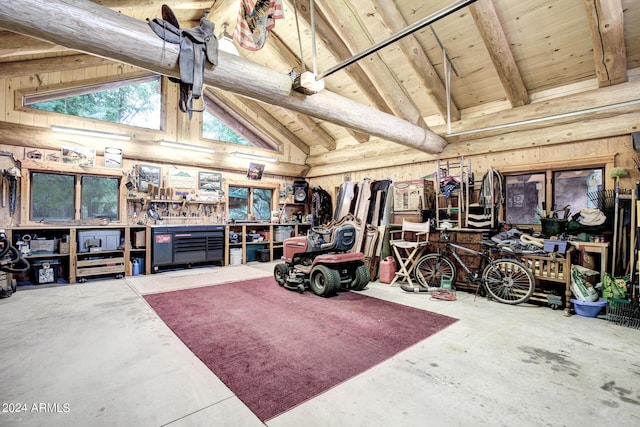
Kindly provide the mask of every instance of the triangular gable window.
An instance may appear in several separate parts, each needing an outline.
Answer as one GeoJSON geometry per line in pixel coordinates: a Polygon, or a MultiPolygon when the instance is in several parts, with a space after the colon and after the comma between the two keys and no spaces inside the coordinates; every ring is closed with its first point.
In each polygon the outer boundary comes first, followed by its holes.
{"type": "Polygon", "coordinates": [[[205,110],[203,113],[202,137],[208,139],[247,146],[253,146],[253,144],[246,140],[223,122],[207,111],[205,110]]]}
{"type": "Polygon", "coordinates": [[[24,101],[24,107],[121,124],[159,130],[161,126],[161,91],[160,76],[146,76],[146,77],[94,85],[66,90],[54,93],[36,93],[25,96],[24,101]]]}

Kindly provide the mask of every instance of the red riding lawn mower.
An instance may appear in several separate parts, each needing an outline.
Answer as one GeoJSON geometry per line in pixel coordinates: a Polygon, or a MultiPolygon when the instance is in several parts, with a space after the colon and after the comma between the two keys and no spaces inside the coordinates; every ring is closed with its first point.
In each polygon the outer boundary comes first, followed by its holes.
{"type": "Polygon", "coordinates": [[[364,264],[364,256],[362,252],[348,252],[355,244],[357,234],[352,215],[348,215],[336,223],[331,222],[325,226],[311,228],[309,235],[289,238],[284,241],[283,262],[276,264],[274,270],[274,277],[280,286],[303,293],[309,287],[316,295],[327,297],[334,295],[341,289],[362,291],[370,281],[370,275],[368,267],[364,264]]]}

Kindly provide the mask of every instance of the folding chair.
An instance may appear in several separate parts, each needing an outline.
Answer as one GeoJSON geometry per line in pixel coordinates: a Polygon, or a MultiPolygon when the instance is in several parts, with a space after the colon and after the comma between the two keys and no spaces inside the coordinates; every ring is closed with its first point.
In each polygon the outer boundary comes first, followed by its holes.
{"type": "Polygon", "coordinates": [[[395,282],[399,280],[408,281],[409,285],[413,286],[411,275],[416,263],[427,248],[429,244],[430,221],[419,223],[411,222],[403,219],[402,229],[390,231],[391,237],[390,242],[399,264],[399,270],[396,274],[390,285],[394,285],[395,282]],[[397,240],[393,238],[393,234],[401,233],[397,240]]]}

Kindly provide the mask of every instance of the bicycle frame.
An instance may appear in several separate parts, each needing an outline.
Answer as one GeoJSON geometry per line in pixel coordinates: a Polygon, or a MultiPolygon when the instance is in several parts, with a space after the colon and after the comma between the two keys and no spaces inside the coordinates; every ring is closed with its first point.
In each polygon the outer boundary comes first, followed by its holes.
{"type": "Polygon", "coordinates": [[[477,269],[477,273],[483,270],[483,269],[491,260],[486,252],[482,252],[469,248],[452,243],[447,241],[444,248],[440,251],[440,256],[445,257],[447,253],[463,268],[468,275],[473,273],[473,272],[462,259],[458,253],[454,250],[460,250],[467,253],[479,256],[481,260],[480,264],[477,269]]]}
{"type": "Polygon", "coordinates": [[[448,236],[441,232],[445,245],[439,252],[425,255],[418,261],[415,270],[419,287],[401,287],[408,292],[428,292],[440,287],[444,278],[449,276],[456,277],[456,265],[462,267],[466,273],[465,282],[477,285],[476,294],[483,287],[496,301],[508,304],[517,304],[528,301],[535,289],[535,280],[530,270],[517,261],[507,258],[494,259],[491,246],[487,246],[480,251],[449,242],[448,236]],[[463,260],[458,250],[479,258],[479,262],[476,272],[472,270],[463,260]]]}

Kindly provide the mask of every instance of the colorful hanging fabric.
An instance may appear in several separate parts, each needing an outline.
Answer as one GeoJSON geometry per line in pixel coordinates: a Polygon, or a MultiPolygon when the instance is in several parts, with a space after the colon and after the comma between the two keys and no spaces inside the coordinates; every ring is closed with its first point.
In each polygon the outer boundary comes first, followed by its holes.
{"type": "Polygon", "coordinates": [[[255,51],[261,49],[265,43],[269,32],[275,25],[275,19],[284,19],[284,15],[281,0],[242,0],[239,14],[233,36],[237,43],[242,47],[248,50],[255,51]]]}

